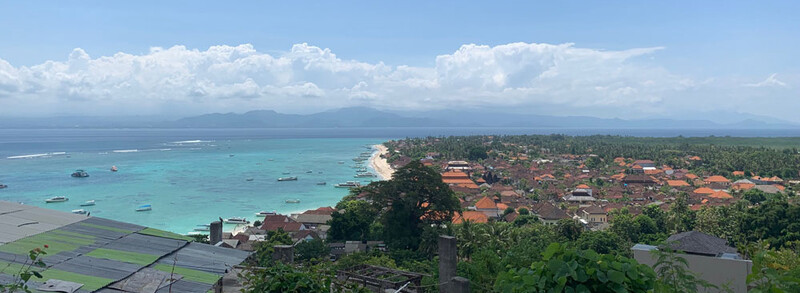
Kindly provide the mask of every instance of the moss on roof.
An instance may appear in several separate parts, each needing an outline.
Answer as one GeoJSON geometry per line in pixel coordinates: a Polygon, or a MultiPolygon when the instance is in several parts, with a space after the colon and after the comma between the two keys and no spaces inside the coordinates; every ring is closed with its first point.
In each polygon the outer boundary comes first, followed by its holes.
{"type": "Polygon", "coordinates": [[[144,266],[150,265],[157,260],[160,256],[148,254],[133,252],[101,248],[98,248],[86,254],[86,256],[97,258],[113,260],[130,263],[137,264],[144,266]]]}
{"type": "Polygon", "coordinates": [[[137,232],[141,234],[153,236],[167,238],[171,239],[182,240],[191,242],[194,241],[194,238],[167,231],[157,229],[148,227],[137,232]]]}
{"type": "Polygon", "coordinates": [[[60,270],[54,269],[49,269],[41,272],[42,276],[41,280],[55,279],[78,283],[85,285],[80,289],[91,291],[97,290],[115,281],[111,279],[99,277],[84,275],[60,270]]]}
{"type": "Polygon", "coordinates": [[[79,224],[84,226],[111,231],[116,232],[128,234],[135,232],[133,231],[118,228],[100,225],[88,223],[81,222],[79,224]]]}
{"type": "Polygon", "coordinates": [[[94,240],[84,237],[65,234],[64,231],[59,232],[51,231],[46,232],[20,239],[0,246],[0,251],[5,252],[24,255],[27,255],[30,250],[37,247],[43,247],[44,245],[48,245],[47,253],[52,255],[64,251],[71,251],[76,249],[81,246],[94,244],[94,240]]]}
{"type": "Polygon", "coordinates": [[[157,264],[152,268],[169,273],[173,272],[176,274],[182,275],[185,280],[193,281],[208,284],[213,284],[217,282],[222,276],[202,271],[196,270],[165,264],[157,264]]]}

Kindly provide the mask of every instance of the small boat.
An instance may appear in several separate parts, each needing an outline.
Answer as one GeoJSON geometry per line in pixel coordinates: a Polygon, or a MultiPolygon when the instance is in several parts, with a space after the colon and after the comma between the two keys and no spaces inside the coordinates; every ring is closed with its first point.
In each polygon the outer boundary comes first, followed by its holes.
{"type": "Polygon", "coordinates": [[[234,157],[235,155],[234,154],[230,154],[229,157],[234,157]]]}
{"type": "Polygon", "coordinates": [[[299,179],[296,177],[282,177],[277,179],[279,181],[296,181],[299,179]]]}
{"type": "Polygon", "coordinates": [[[365,168],[359,168],[361,169],[357,169],[356,172],[361,173],[369,171],[365,168]]]}
{"type": "Polygon", "coordinates": [[[305,172],[308,174],[313,173],[313,171],[311,170],[305,172]]]}
{"type": "Polygon", "coordinates": [[[248,178],[244,180],[248,181],[252,181],[255,179],[253,178],[248,178]]]}
{"type": "Polygon", "coordinates": [[[206,224],[200,224],[202,225],[197,225],[197,227],[192,230],[196,231],[210,231],[210,225],[206,224]]]}
{"type": "Polygon", "coordinates": [[[79,169],[77,170],[71,174],[71,177],[80,178],[90,177],[89,176],[89,174],[83,170],[81,169],[79,169]]]}
{"type": "Polygon", "coordinates": [[[300,200],[298,199],[289,199],[285,200],[285,203],[300,203],[300,200]]]}
{"type": "Polygon", "coordinates": [[[249,222],[246,218],[240,217],[232,217],[224,220],[224,223],[231,224],[248,224],[249,222]]]}
{"type": "Polygon", "coordinates": [[[344,164],[346,162],[342,161],[339,161],[336,163],[340,164],[344,164]]]}
{"type": "Polygon", "coordinates": [[[335,188],[354,188],[361,187],[361,183],[356,181],[348,181],[344,183],[339,183],[334,185],[335,188]]]}
{"type": "Polygon", "coordinates": [[[288,175],[292,173],[289,172],[282,172],[283,175],[288,175]]]}
{"type": "Polygon", "coordinates": [[[115,172],[119,171],[117,170],[119,169],[115,166],[112,166],[110,170],[110,171],[115,172]]]}
{"type": "Polygon", "coordinates": [[[261,217],[265,217],[269,215],[276,215],[276,212],[273,212],[261,211],[257,213],[255,213],[256,216],[261,217]]]}
{"type": "Polygon", "coordinates": [[[81,206],[94,206],[95,204],[95,200],[89,200],[85,202],[81,204],[79,205],[81,206]]]}
{"type": "Polygon", "coordinates": [[[83,209],[77,209],[70,211],[74,214],[79,214],[84,215],[82,214],[87,214],[87,211],[83,209]]]}
{"type": "Polygon", "coordinates": [[[359,173],[353,177],[357,178],[366,178],[377,177],[377,175],[373,173],[369,172],[365,172],[363,173],[359,173]]]}
{"type": "Polygon", "coordinates": [[[318,171],[318,174],[323,174],[323,172],[322,171],[318,171]]]}
{"type": "Polygon", "coordinates": [[[65,202],[69,200],[67,197],[61,196],[57,196],[46,200],[46,203],[52,203],[65,202]]]}
{"type": "Polygon", "coordinates": [[[8,185],[2,184],[0,184],[0,189],[3,189],[8,187],[8,185]]]}
{"type": "Polygon", "coordinates": [[[135,209],[137,210],[134,210],[138,212],[145,211],[151,211],[152,209],[151,205],[149,204],[145,205],[142,205],[135,209]]]}
{"type": "Polygon", "coordinates": [[[324,182],[317,182],[316,185],[325,185],[328,183],[324,182]]]}

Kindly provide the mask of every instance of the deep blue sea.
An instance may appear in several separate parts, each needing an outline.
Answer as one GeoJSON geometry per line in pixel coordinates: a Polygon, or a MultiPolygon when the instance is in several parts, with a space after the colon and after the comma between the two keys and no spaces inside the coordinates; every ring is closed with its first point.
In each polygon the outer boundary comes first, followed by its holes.
{"type": "Polygon", "coordinates": [[[81,208],[79,204],[88,200],[95,200],[97,205],[84,208],[93,215],[183,233],[190,232],[197,224],[206,224],[215,219],[237,216],[255,220],[254,213],[262,210],[289,213],[325,206],[334,206],[348,190],[334,188],[333,184],[354,179],[353,158],[366,151],[365,146],[377,144],[390,139],[425,136],[499,134],[563,134],[576,135],[609,134],[637,136],[800,136],[800,130],[740,130],[554,129],[532,128],[345,128],[341,129],[52,129],[36,130],[0,129],[0,182],[10,187],[0,190],[0,200],[19,202],[64,211],[81,208]],[[87,178],[71,178],[70,173],[77,169],[84,169],[91,175],[87,178]],[[44,203],[51,196],[67,196],[70,200],[64,203],[44,203]],[[144,204],[152,204],[152,212],[136,212],[135,208],[144,204]],[[277,177],[298,176],[298,181],[278,182],[277,177]],[[286,199],[299,199],[301,203],[285,203],[286,199]],[[119,167],[118,173],[109,171],[111,165],[119,167]],[[321,181],[327,182],[326,186],[316,185],[321,181]]]}

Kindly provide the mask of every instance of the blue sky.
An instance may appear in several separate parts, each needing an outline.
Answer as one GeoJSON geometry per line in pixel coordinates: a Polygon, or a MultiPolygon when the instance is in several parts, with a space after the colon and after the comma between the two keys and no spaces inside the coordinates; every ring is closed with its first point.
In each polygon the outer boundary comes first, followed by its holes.
{"type": "MultiPolygon", "coordinates": [[[[487,2],[447,1],[313,1],[239,1],[232,3],[193,1],[84,1],[78,2],[0,1],[0,58],[10,65],[19,80],[36,75],[25,70],[52,61],[66,63],[75,48],[79,48],[92,60],[122,52],[136,56],[152,55],[152,47],[171,48],[177,45],[204,52],[211,46],[250,44],[257,53],[277,58],[286,57],[295,45],[304,43],[315,48],[328,49],[340,60],[391,67],[380,76],[390,75],[403,65],[430,72],[415,73],[413,80],[433,78],[437,86],[445,84],[438,56],[455,54],[463,45],[474,44],[495,48],[514,43],[559,45],[572,43],[572,47],[600,52],[616,52],[644,48],[661,48],[644,54],[634,54],[623,61],[602,66],[627,66],[631,70],[644,68],[657,84],[691,81],[696,88],[689,93],[663,89],[648,93],[632,85],[649,82],[627,78],[598,81],[591,88],[620,87],[633,89],[651,103],[639,109],[648,115],[672,116],[683,109],[667,101],[714,96],[699,112],[714,111],[713,104],[732,100],[736,104],[719,111],[736,112],[749,99],[766,97],[772,101],[797,101],[800,66],[796,53],[800,44],[800,1],[497,1],[487,2]],[[762,82],[777,86],[765,92],[743,94],[736,90],[722,90],[736,84],[753,89],[762,82]]],[[[390,93],[421,95],[425,92],[390,88],[383,78],[347,78],[345,84],[320,75],[302,75],[293,70],[292,78],[252,79],[262,95],[265,87],[317,87],[318,92],[301,96],[319,96],[331,103],[311,103],[307,110],[318,110],[335,105],[383,105],[389,108],[412,109],[426,103],[391,104],[380,99],[390,93]],[[372,88],[367,96],[333,93],[336,89],[347,88],[351,90],[362,82],[372,88]]],[[[567,94],[536,90],[537,94],[565,100],[543,108],[562,108],[563,112],[627,118],[617,96],[592,105],[597,113],[587,112],[587,102],[575,97],[589,94],[583,91],[567,94]]],[[[23,98],[41,100],[50,111],[21,111],[30,114],[60,114],[51,109],[62,109],[53,93],[76,83],[58,80],[58,89],[49,89],[49,94],[30,94],[36,86],[50,83],[39,80],[27,85],[20,81],[5,95],[14,96],[19,106],[23,98]]],[[[540,89],[528,83],[512,85],[500,81],[501,86],[474,97],[470,101],[491,98],[530,108],[541,103],[542,99],[524,102],[525,94],[505,97],[504,91],[521,88],[540,89]]],[[[280,106],[273,98],[254,103],[252,97],[247,101],[223,110],[241,111],[253,108],[273,108],[302,113],[303,109],[280,106]]],[[[247,83],[248,73],[237,71],[242,80],[221,80],[217,77],[193,78],[190,84],[234,85],[247,83]]],[[[187,108],[186,114],[212,111],[222,106],[209,98],[187,108]]],[[[175,105],[153,103],[131,113],[152,114],[174,111],[175,105]]],[[[73,92],[82,100],[98,98],[84,92],[114,85],[89,82],[73,92]]],[[[425,99],[453,102],[458,91],[438,89],[425,99]]],[[[485,68],[485,76],[503,75],[511,81],[520,70],[485,68]]],[[[90,80],[84,76],[106,76],[89,65],[81,82],[90,80]]],[[[751,114],[770,115],[769,108],[747,110],[751,114]]],[[[512,54],[520,50],[503,48],[492,53],[512,54]]],[[[152,96],[168,95],[153,84],[152,96]]],[[[216,98],[235,96],[235,92],[221,93],[216,98]]],[[[775,116],[789,120],[789,111],[775,116]]],[[[114,107],[111,101],[97,108],[114,107]]],[[[586,75],[576,74],[571,77],[587,79],[586,75]]],[[[125,83],[123,76],[115,84],[125,83]]],[[[497,61],[476,60],[480,63],[497,61]]]]}

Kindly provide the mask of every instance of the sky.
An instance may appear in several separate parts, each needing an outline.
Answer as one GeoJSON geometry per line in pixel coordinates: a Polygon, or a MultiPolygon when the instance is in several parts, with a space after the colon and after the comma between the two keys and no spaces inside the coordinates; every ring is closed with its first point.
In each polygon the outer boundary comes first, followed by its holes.
{"type": "Polygon", "coordinates": [[[241,112],[267,108],[287,113],[309,113],[350,106],[367,106],[387,110],[417,111],[451,109],[484,109],[521,113],[591,116],[628,119],[651,118],[706,119],[729,121],[750,117],[767,117],[800,123],[800,63],[796,52],[800,46],[800,1],[397,1],[237,1],[233,3],[194,1],[0,1],[0,115],[32,117],[63,115],[119,116],[154,115],[177,117],[215,112],[241,112]]]}

